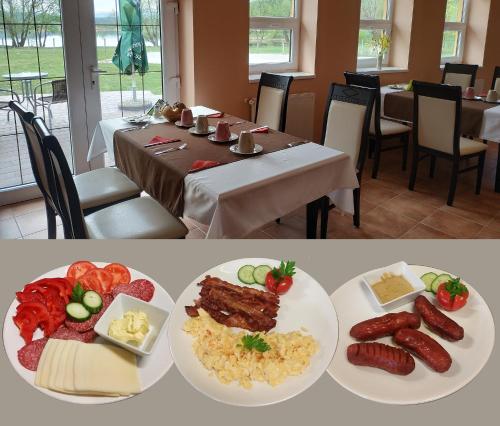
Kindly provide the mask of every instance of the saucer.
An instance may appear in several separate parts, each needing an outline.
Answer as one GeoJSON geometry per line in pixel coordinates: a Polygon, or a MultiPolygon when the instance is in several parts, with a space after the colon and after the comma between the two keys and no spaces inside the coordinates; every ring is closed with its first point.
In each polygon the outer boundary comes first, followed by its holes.
{"type": "Polygon", "coordinates": [[[216,127],[214,126],[209,126],[208,128],[208,132],[205,132],[201,133],[196,130],[196,127],[193,127],[189,128],[189,133],[200,136],[206,136],[215,133],[216,129],[216,127]]]}
{"type": "Polygon", "coordinates": [[[218,140],[215,138],[215,134],[211,134],[208,138],[211,142],[223,144],[226,143],[233,142],[239,139],[239,137],[237,134],[233,133],[231,133],[231,135],[229,139],[227,140],[218,140]]]}
{"type": "Polygon", "coordinates": [[[190,125],[183,125],[180,120],[178,121],[177,122],[176,120],[175,125],[178,127],[187,129],[193,127],[195,124],[194,123],[190,125]]]}
{"type": "Polygon", "coordinates": [[[241,155],[254,155],[259,153],[263,151],[263,147],[261,145],[257,144],[255,144],[254,149],[254,151],[250,153],[242,152],[240,152],[238,143],[229,147],[230,151],[236,154],[241,155]]]}

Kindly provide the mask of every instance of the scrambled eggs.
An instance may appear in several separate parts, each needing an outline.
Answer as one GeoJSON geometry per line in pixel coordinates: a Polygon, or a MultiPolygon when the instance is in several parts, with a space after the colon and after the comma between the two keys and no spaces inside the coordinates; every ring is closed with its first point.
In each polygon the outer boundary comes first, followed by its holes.
{"type": "Polygon", "coordinates": [[[311,357],[318,351],[318,344],[312,336],[306,336],[298,331],[287,333],[271,333],[261,335],[272,349],[263,353],[253,350],[248,350],[241,346],[242,339],[247,333],[243,331],[236,333],[229,328],[213,320],[206,311],[199,309],[199,317],[188,319],[184,325],[184,330],[195,338],[193,345],[193,350],[206,369],[214,372],[221,383],[228,384],[237,380],[241,386],[248,389],[252,387],[252,381],[266,382],[272,386],[276,386],[284,382],[288,376],[296,376],[302,374],[309,366],[311,357]]]}

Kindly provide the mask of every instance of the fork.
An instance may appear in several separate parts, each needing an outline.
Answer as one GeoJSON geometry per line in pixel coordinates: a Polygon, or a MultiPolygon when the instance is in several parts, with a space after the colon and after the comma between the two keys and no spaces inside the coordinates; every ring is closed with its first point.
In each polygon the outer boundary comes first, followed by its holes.
{"type": "Polygon", "coordinates": [[[158,151],[153,154],[154,156],[158,156],[163,154],[180,150],[183,150],[187,148],[188,144],[186,143],[183,144],[179,146],[180,147],[165,149],[167,150],[158,151]]]}

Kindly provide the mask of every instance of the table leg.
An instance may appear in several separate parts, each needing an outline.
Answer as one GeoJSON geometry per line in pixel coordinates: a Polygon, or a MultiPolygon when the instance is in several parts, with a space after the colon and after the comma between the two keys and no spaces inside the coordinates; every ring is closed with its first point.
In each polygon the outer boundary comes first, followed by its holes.
{"type": "Polygon", "coordinates": [[[307,228],[306,239],[317,239],[317,223],[320,203],[321,199],[319,199],[312,202],[307,205],[307,228]]]}
{"type": "Polygon", "coordinates": [[[498,145],[498,155],[496,171],[495,186],[495,192],[500,193],[500,142],[498,145]]]}
{"type": "Polygon", "coordinates": [[[33,111],[35,112],[36,115],[36,108],[35,103],[33,99],[32,86],[32,81],[30,80],[26,80],[26,94],[27,104],[29,103],[33,107],[33,111]]]}

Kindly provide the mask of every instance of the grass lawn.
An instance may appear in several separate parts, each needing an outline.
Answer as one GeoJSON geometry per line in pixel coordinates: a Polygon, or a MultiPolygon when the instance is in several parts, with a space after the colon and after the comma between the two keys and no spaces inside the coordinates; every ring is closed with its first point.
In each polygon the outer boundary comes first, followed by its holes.
{"type": "MultiPolygon", "coordinates": [[[[43,48],[39,49],[39,54],[37,57],[37,49],[32,47],[24,48],[9,48],[9,55],[10,69],[11,73],[15,73],[31,71],[35,72],[39,70],[48,73],[46,81],[64,77],[64,60],[62,48],[43,48]]],[[[109,73],[100,76],[100,91],[119,91],[121,86],[124,91],[130,90],[132,79],[130,76],[120,75],[118,69],[111,61],[114,51],[114,47],[98,47],[98,54],[99,68],[109,73]]],[[[136,79],[138,90],[145,90],[161,96],[162,90],[161,64],[149,64],[149,72],[143,76],[137,75],[136,79]]],[[[0,88],[9,89],[10,83],[1,80],[1,76],[9,72],[8,66],[6,49],[2,46],[0,49],[0,88]]],[[[14,89],[19,95],[21,91],[20,83],[16,82],[12,84],[14,89]]],[[[149,47],[148,52],[159,52],[160,48],[149,47]]],[[[39,85],[39,82],[34,81],[33,86],[39,85]]]]}

